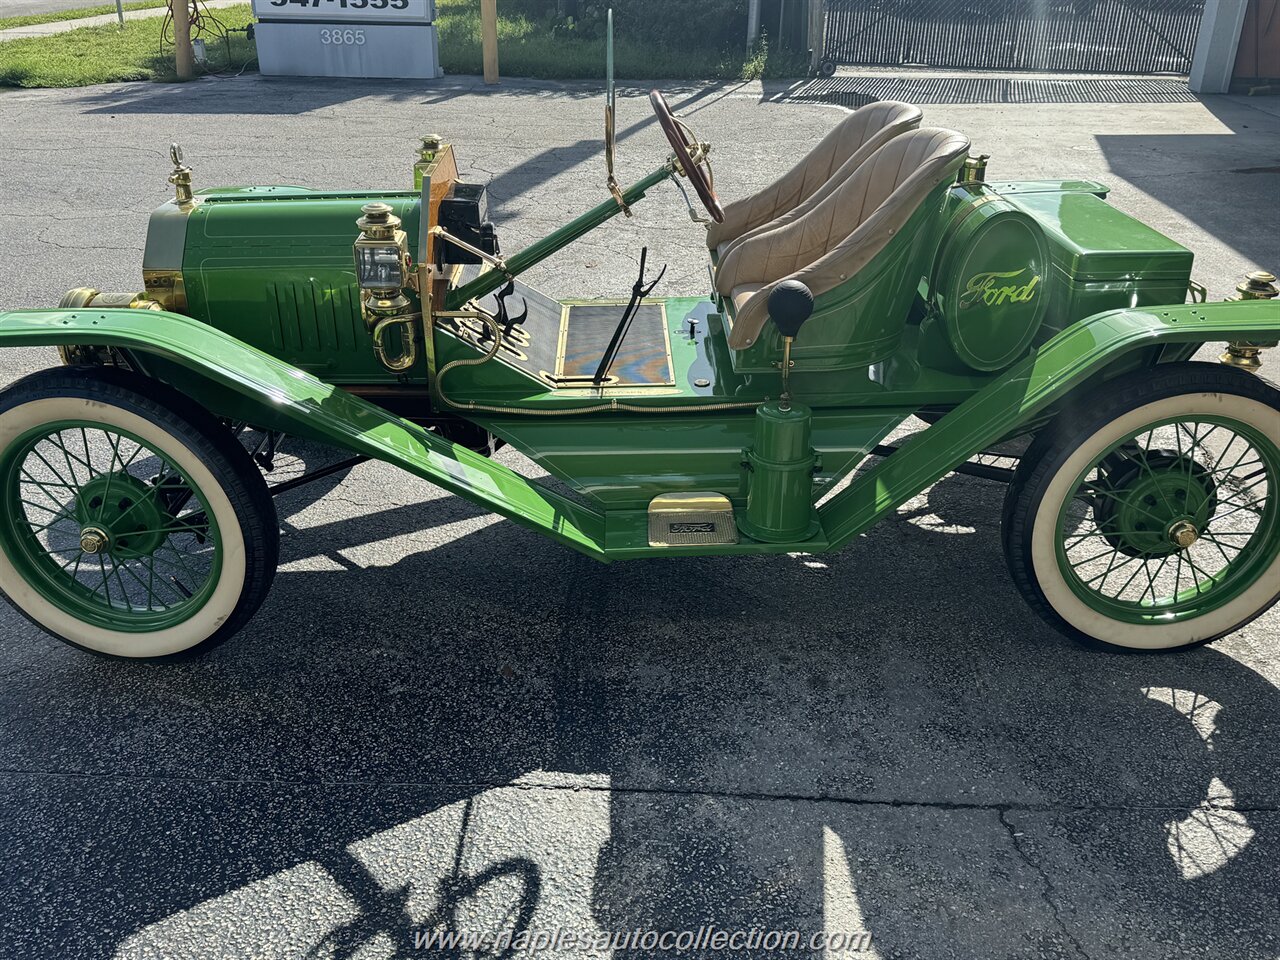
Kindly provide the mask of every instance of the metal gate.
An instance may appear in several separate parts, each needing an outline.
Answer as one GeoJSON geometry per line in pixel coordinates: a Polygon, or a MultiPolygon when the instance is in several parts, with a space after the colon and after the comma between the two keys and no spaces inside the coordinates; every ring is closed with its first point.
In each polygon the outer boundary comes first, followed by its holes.
{"type": "Polygon", "coordinates": [[[827,0],[823,59],[831,64],[898,66],[908,65],[941,68],[1125,74],[1188,74],[1206,0],[827,0]]]}

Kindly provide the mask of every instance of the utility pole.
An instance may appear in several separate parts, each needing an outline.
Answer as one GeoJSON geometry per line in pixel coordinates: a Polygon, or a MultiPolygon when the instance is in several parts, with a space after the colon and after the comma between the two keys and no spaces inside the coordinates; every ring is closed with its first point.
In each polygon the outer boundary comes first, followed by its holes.
{"type": "Polygon", "coordinates": [[[497,0],[481,0],[482,38],[484,80],[486,84],[497,84],[499,80],[498,47],[498,33],[497,0]]]}
{"type": "Polygon", "coordinates": [[[825,43],[825,17],[824,0],[810,0],[809,20],[807,33],[808,39],[808,48],[811,53],[810,71],[816,73],[822,60],[825,43]]]}
{"type": "Polygon", "coordinates": [[[170,8],[173,18],[176,71],[179,79],[186,80],[192,77],[194,56],[192,48],[190,29],[190,13],[189,0],[170,0],[170,8]]]}
{"type": "Polygon", "coordinates": [[[753,46],[759,33],[761,14],[761,0],[749,0],[748,5],[747,44],[749,49],[753,46]]]}
{"type": "Polygon", "coordinates": [[[125,21],[123,7],[123,0],[116,0],[116,6],[119,24],[120,28],[123,29],[125,25],[125,21]]]}

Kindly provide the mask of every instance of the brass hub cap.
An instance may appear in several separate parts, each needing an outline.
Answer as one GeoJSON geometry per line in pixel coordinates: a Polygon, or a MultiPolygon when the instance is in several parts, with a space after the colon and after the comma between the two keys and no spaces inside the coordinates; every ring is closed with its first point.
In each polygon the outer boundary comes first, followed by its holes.
{"type": "Polygon", "coordinates": [[[100,527],[94,526],[87,526],[82,529],[80,537],[80,547],[86,554],[98,554],[109,549],[110,545],[110,536],[108,532],[100,527]]]}
{"type": "Polygon", "coordinates": [[[1180,549],[1187,549],[1200,539],[1200,532],[1194,523],[1189,520],[1180,520],[1171,525],[1168,531],[1169,540],[1180,549]]]}

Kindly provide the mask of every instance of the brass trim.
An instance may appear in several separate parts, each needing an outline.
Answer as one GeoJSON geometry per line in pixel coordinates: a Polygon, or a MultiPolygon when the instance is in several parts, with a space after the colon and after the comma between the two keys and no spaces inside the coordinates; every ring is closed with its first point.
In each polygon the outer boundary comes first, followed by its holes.
{"type": "Polygon", "coordinates": [[[188,306],[183,273],[179,270],[151,270],[143,269],[143,281],[148,297],[158,303],[162,309],[172,312],[185,312],[188,306]]]}
{"type": "MultiPolygon", "coordinates": [[[[448,372],[457,367],[481,365],[494,359],[500,351],[501,332],[496,319],[478,308],[471,316],[489,325],[495,343],[482,356],[455,360],[442,367],[436,381],[436,394],[443,403],[453,408],[470,412],[515,416],[558,417],[570,417],[601,413],[677,414],[754,409],[759,405],[757,401],[708,403],[674,406],[641,406],[621,402],[616,395],[603,402],[576,408],[564,408],[503,406],[451,399],[443,390],[443,379],[448,372]]],[[[599,387],[592,393],[599,394],[599,387]]]]}
{"type": "MultiPolygon", "coordinates": [[[[605,139],[605,156],[607,177],[606,184],[611,195],[624,215],[629,218],[633,216],[633,212],[625,201],[624,196],[615,176],[615,152],[616,144],[615,125],[616,115],[613,103],[611,101],[606,104],[605,117],[606,134],[605,139]]],[[[612,79],[609,87],[612,92],[612,79]]]]}
{"type": "Polygon", "coordinates": [[[412,368],[417,362],[416,330],[420,315],[410,314],[385,318],[378,322],[371,331],[374,353],[381,364],[391,372],[402,373],[412,368]],[[387,331],[396,326],[402,326],[400,353],[394,357],[390,356],[385,347],[384,340],[387,331]]]}
{"type": "Polygon", "coordinates": [[[648,507],[648,541],[650,546],[657,547],[734,544],[739,541],[732,503],[726,495],[713,492],[681,492],[661,495],[652,499],[648,507]]]}
{"type": "Polygon", "coordinates": [[[1276,287],[1277,277],[1268,271],[1257,271],[1247,275],[1246,279],[1236,287],[1236,296],[1230,299],[1240,300],[1275,299],[1280,296],[1280,288],[1276,287]]]}
{"type": "Polygon", "coordinates": [[[1252,344],[1231,342],[1227,344],[1227,349],[1219,358],[1221,363],[1252,373],[1256,372],[1262,367],[1261,356],[1261,347],[1252,344]]]}
{"type": "Polygon", "coordinates": [[[567,303],[560,303],[562,307],[558,333],[555,369],[551,376],[553,386],[558,379],[564,379],[564,364],[567,352],[568,319],[571,305],[567,303]]]}
{"type": "Polygon", "coordinates": [[[971,155],[966,158],[957,179],[957,186],[970,186],[986,183],[986,171],[990,155],[982,154],[975,156],[971,155]]]}
{"type": "Polygon", "coordinates": [[[435,327],[434,298],[435,268],[428,262],[423,260],[418,264],[417,271],[419,286],[419,306],[421,313],[428,386],[429,392],[436,379],[437,364],[434,334],[435,327]]]}
{"type": "MultiPolygon", "coordinates": [[[[1278,346],[1275,341],[1232,341],[1227,344],[1227,350],[1219,358],[1221,363],[1255,374],[1262,367],[1261,356],[1262,349],[1278,346]]],[[[1280,297],[1280,288],[1276,286],[1277,277],[1268,271],[1257,271],[1249,274],[1243,282],[1236,287],[1236,294],[1227,301],[1270,300],[1280,297]]]]}
{"type": "Polygon", "coordinates": [[[64,294],[59,303],[59,309],[83,309],[88,307],[126,309],[159,310],[163,308],[144,291],[112,292],[103,293],[95,288],[83,287],[73,289],[64,294]]]}
{"type": "MultiPolygon", "coordinates": [[[[656,304],[661,307],[665,350],[670,377],[663,382],[648,384],[631,384],[619,382],[617,376],[611,376],[597,386],[589,376],[567,376],[564,372],[569,311],[572,306],[626,306],[626,301],[598,300],[575,300],[562,302],[555,371],[540,370],[532,378],[565,397],[602,396],[606,391],[615,396],[681,396],[684,392],[679,388],[671,343],[671,332],[665,299],[647,298],[641,304],[656,304]]],[[[512,362],[506,354],[516,355],[525,361],[528,357],[516,348],[529,343],[515,344],[503,336],[495,352],[479,343],[480,331],[470,324],[457,322],[466,319],[492,326],[497,322],[480,308],[471,309],[434,311],[434,320],[451,322],[435,324],[439,332],[483,355],[489,353],[484,361],[493,360],[526,377],[531,376],[531,371],[512,362]]],[[[453,364],[466,361],[452,361],[431,378],[435,384],[453,364]]],[[[716,405],[713,409],[736,409],[757,404],[716,405]]],[[[471,404],[467,409],[480,409],[480,405],[471,404]]],[[[459,405],[442,397],[453,406],[459,405]]]]}
{"type": "Polygon", "coordinates": [[[480,258],[491,266],[500,271],[510,279],[514,279],[514,275],[509,273],[504,259],[490,254],[450,233],[443,226],[437,225],[430,230],[431,236],[443,238],[471,254],[480,258]]]}
{"type": "Polygon", "coordinates": [[[1178,547],[1185,550],[1194,544],[1200,538],[1200,532],[1195,524],[1186,520],[1181,520],[1171,525],[1167,532],[1169,540],[1178,547]]]}
{"type": "MultiPolygon", "coordinates": [[[[123,292],[103,293],[94,288],[84,287],[71,289],[60,300],[58,308],[76,310],[90,307],[123,309],[154,310],[164,309],[160,303],[149,297],[147,292],[123,292]]],[[[89,344],[66,344],[57,346],[58,354],[64,365],[77,365],[103,362],[101,356],[102,348],[89,344]]]]}
{"type": "Polygon", "coordinates": [[[94,555],[109,550],[111,545],[111,539],[109,533],[101,527],[95,526],[87,526],[82,530],[80,538],[80,548],[84,553],[94,555]]]}
{"type": "Polygon", "coordinates": [[[682,492],[659,495],[650,501],[649,510],[661,509],[669,513],[702,512],[723,509],[732,510],[731,501],[723,494],[711,492],[682,492]]]}
{"type": "Polygon", "coordinates": [[[174,169],[168,178],[168,182],[175,186],[175,201],[182,210],[189,210],[194,204],[194,196],[192,188],[192,169],[184,165],[183,151],[180,145],[176,143],[171,143],[170,154],[174,169]]]}
{"type": "MultiPolygon", "coordinates": [[[[614,306],[625,307],[629,301],[599,300],[570,300],[563,302],[555,373],[553,375],[553,386],[570,385],[584,381],[591,382],[591,377],[565,375],[564,366],[567,350],[568,320],[572,306],[614,306]]],[[[616,382],[618,378],[609,375],[604,383],[598,385],[597,389],[633,389],[646,390],[658,388],[669,388],[676,385],[676,372],[671,343],[671,333],[665,299],[647,298],[639,301],[639,305],[658,305],[661,310],[661,321],[667,365],[670,372],[669,378],[659,383],[639,384],[624,384],[616,382]]]]}
{"type": "Polygon", "coordinates": [[[58,305],[60,309],[81,309],[87,306],[99,293],[98,289],[87,287],[73,289],[64,294],[58,305]]]}

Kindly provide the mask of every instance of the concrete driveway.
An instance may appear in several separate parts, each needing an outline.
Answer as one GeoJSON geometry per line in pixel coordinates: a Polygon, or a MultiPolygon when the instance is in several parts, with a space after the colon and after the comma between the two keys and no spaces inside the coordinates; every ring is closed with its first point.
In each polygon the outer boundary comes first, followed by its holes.
{"type": "MultiPolygon", "coordinates": [[[[1181,656],[1129,657],[1086,652],[1050,631],[1024,605],[1007,578],[999,545],[1000,486],[951,476],[835,556],[595,564],[388,468],[368,463],[322,489],[282,498],[283,563],[270,600],[244,634],[197,662],[168,666],[103,661],[52,641],[6,608],[0,611],[0,833],[3,845],[0,957],[370,957],[431,955],[424,932],[571,931],[593,947],[564,955],[679,955],[608,937],[632,931],[757,931],[717,950],[709,932],[687,956],[822,956],[812,933],[857,937],[878,958],[1275,958],[1280,952],[1280,615],[1274,612],[1234,636],[1181,656]],[[802,934],[796,951],[765,940],[766,930],[802,934]]],[[[137,289],[146,213],[169,195],[167,143],[181,139],[199,186],[267,181],[356,188],[409,184],[415,136],[436,131],[457,143],[465,174],[488,181],[505,248],[516,250],[603,196],[599,91],[576,86],[482,88],[465,79],[435,85],[249,79],[0,94],[0,309],[55,304],[66,288],[137,289]]],[[[1221,299],[1248,269],[1280,266],[1280,109],[1223,97],[1204,104],[926,107],[927,122],[966,131],[992,159],[992,178],[1097,177],[1115,185],[1113,201],[1198,251],[1197,276],[1221,299]]],[[[764,184],[837,120],[832,108],[781,103],[752,85],[670,91],[697,131],[715,142],[721,192],[731,198],[764,184]]],[[[705,256],[677,193],[662,186],[636,209],[539,270],[534,281],[556,296],[626,294],[641,242],[669,269],[666,292],[705,290],[705,256]]],[[[620,170],[634,179],[667,155],[640,89],[620,99],[620,170]]],[[[55,362],[52,350],[0,352],[0,385],[55,362]]]]}

